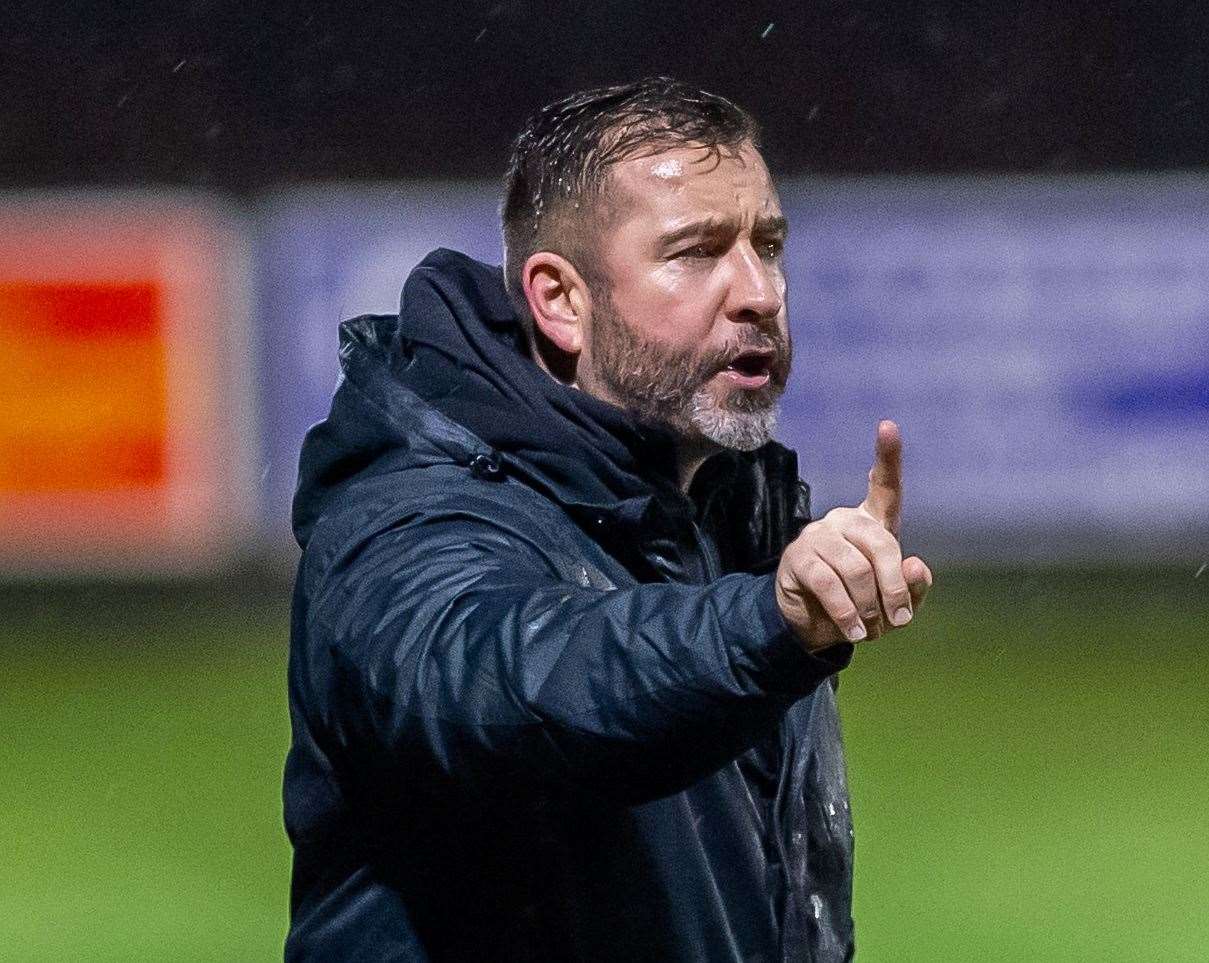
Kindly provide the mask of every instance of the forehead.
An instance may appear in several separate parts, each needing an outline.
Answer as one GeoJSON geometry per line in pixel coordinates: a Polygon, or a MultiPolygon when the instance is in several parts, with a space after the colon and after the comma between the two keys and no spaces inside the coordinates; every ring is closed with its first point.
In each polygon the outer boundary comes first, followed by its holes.
{"type": "Polygon", "coordinates": [[[746,220],[757,216],[780,214],[780,204],[771,177],[759,152],[749,143],[736,151],[724,151],[718,154],[701,145],[681,145],[651,154],[622,160],[611,167],[610,184],[621,219],[671,220],[699,214],[712,214],[746,220]]]}

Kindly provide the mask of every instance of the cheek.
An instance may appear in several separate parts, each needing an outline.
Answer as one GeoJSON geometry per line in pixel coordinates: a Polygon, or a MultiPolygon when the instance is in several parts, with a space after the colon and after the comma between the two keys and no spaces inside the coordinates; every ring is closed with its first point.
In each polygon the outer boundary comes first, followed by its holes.
{"type": "Polygon", "coordinates": [[[629,322],[634,332],[644,339],[681,348],[703,346],[713,328],[720,309],[721,300],[712,289],[707,279],[672,270],[661,270],[625,292],[625,304],[619,302],[615,305],[629,322]]]}

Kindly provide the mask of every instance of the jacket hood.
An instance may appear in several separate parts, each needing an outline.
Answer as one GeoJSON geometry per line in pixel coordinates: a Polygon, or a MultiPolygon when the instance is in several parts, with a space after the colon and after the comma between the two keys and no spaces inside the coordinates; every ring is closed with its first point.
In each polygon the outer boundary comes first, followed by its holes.
{"type": "Polygon", "coordinates": [[[304,546],[316,520],[347,482],[368,472],[392,470],[406,464],[453,462],[469,465],[482,455],[491,467],[520,477],[571,509],[639,517],[652,496],[688,512],[691,503],[677,489],[674,448],[669,434],[637,425],[624,411],[548,377],[531,359],[526,335],[506,292],[501,268],[485,265],[456,252],[440,249],[427,256],[406,279],[398,316],[368,315],[343,322],[340,327],[340,379],[328,417],[310,430],[303,445],[293,516],[295,535],[304,546]]]}

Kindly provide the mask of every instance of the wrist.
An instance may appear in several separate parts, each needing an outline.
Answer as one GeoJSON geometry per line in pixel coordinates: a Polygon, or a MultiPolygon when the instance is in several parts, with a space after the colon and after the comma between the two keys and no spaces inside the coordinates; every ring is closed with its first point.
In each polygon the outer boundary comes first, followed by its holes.
{"type": "Polygon", "coordinates": [[[775,644],[782,646],[795,657],[788,661],[810,667],[814,672],[832,673],[845,668],[851,660],[854,650],[854,645],[841,639],[834,642],[824,642],[813,646],[799,635],[785,614],[781,600],[784,595],[775,573],[764,577],[766,583],[757,594],[757,604],[765,630],[775,644]]]}

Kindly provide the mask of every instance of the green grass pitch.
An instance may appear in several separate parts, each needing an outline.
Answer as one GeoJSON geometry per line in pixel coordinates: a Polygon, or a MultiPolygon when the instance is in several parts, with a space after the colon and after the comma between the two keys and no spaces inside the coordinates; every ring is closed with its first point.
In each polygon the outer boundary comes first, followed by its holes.
{"type": "MultiPolygon", "coordinates": [[[[933,598],[914,626],[884,641],[863,646],[840,687],[857,833],[856,917],[860,961],[1001,961],[1204,960],[1209,925],[1209,577],[1194,578],[1194,568],[1140,571],[940,570],[933,598]]],[[[6,588],[0,595],[0,728],[0,854],[0,961],[279,960],[286,922],[289,852],[280,821],[280,772],[289,734],[284,685],[287,591],[280,587],[6,588]]]]}

